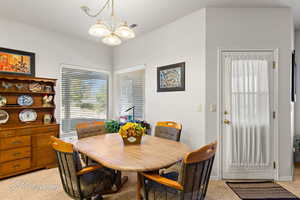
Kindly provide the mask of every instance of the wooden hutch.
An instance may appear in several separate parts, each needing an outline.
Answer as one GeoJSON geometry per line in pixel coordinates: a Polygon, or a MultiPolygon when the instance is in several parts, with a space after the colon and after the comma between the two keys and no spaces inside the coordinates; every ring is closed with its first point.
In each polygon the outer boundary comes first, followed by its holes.
{"type": "Polygon", "coordinates": [[[56,166],[56,157],[50,145],[50,136],[58,136],[59,132],[59,124],[57,124],[54,116],[55,108],[54,100],[55,92],[54,87],[56,83],[56,79],[41,78],[25,76],[10,75],[0,74],[0,158],[0,179],[41,168],[48,168],[56,166]],[[26,109],[30,109],[31,113],[35,118],[26,121],[26,117],[20,113],[26,109]],[[29,97],[29,105],[23,105],[20,102],[20,96],[29,97]],[[45,105],[43,100],[44,96],[53,98],[49,105],[45,105]],[[48,115],[48,119],[45,123],[45,115],[48,115]],[[51,115],[52,119],[48,120],[51,115]]]}

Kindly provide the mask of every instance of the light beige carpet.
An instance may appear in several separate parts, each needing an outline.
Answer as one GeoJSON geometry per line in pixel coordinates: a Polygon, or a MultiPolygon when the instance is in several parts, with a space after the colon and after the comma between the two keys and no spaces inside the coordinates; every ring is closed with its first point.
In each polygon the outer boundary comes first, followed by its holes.
{"type": "MultiPolygon", "coordinates": [[[[0,199],[3,200],[68,200],[72,199],[68,197],[63,190],[60,180],[58,169],[54,167],[54,169],[41,170],[34,172],[6,179],[0,181],[0,199]]],[[[225,183],[224,181],[211,181],[207,193],[206,200],[240,200],[225,183]]],[[[135,200],[135,195],[136,177],[135,173],[122,173],[125,175],[129,176],[129,180],[124,186],[119,193],[113,195],[105,196],[105,200],[135,200]]],[[[295,182],[287,182],[279,183],[284,187],[294,193],[295,195],[300,196],[300,170],[297,170],[295,176],[295,182]]]]}
{"type": "MultiPolygon", "coordinates": [[[[58,169],[54,168],[55,169],[41,170],[14,177],[6,179],[0,181],[0,199],[3,200],[70,200],[71,198],[67,196],[63,190],[60,180],[58,169]]],[[[135,189],[136,177],[134,173],[126,173],[129,177],[129,181],[127,182],[119,193],[112,195],[107,195],[105,199],[110,200],[115,200],[119,199],[130,200],[134,199],[135,195],[135,189]]]]}

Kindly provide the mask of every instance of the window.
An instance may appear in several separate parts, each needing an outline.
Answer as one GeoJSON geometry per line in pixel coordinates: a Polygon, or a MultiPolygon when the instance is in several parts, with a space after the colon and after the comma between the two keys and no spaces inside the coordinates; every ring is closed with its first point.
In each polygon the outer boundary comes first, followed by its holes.
{"type": "Polygon", "coordinates": [[[140,119],[140,120],[144,118],[144,95],[145,75],[145,70],[139,70],[137,71],[118,74],[119,88],[118,86],[119,92],[119,114],[121,117],[124,116],[128,116],[132,115],[132,111],[125,111],[128,109],[134,106],[135,108],[134,112],[135,110],[134,116],[135,114],[135,119],[140,119]]]}
{"type": "Polygon", "coordinates": [[[75,127],[77,123],[83,122],[94,121],[101,121],[107,119],[108,107],[108,84],[109,76],[105,73],[88,70],[77,69],[66,67],[62,67],[62,78],[61,82],[62,100],[61,114],[62,122],[62,132],[65,134],[69,134],[75,131],[75,127]]]}

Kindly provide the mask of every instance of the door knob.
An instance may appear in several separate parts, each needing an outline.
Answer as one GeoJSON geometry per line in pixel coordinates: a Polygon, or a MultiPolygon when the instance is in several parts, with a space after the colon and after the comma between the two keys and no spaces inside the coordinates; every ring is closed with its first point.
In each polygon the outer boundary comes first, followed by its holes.
{"type": "Polygon", "coordinates": [[[226,119],[224,120],[224,124],[230,124],[230,121],[226,119]]]}

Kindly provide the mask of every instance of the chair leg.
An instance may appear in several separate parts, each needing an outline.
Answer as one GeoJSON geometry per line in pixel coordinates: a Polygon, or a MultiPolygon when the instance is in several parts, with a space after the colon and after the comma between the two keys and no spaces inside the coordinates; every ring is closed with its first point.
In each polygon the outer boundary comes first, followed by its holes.
{"type": "Polygon", "coordinates": [[[140,173],[138,171],[137,173],[137,177],[136,192],[136,200],[142,200],[141,190],[142,188],[142,178],[140,173]]]}

